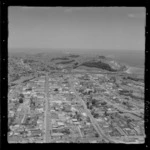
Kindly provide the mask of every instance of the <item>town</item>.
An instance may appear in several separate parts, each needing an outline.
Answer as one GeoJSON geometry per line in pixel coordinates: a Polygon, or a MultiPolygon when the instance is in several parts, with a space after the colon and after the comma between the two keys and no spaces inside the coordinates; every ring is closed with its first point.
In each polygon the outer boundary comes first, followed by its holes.
{"type": "Polygon", "coordinates": [[[27,81],[9,87],[8,96],[8,142],[11,143],[144,143],[145,134],[144,127],[144,80],[137,80],[124,75],[115,73],[85,72],[58,72],[52,74],[48,73],[38,76],[27,81]]]}

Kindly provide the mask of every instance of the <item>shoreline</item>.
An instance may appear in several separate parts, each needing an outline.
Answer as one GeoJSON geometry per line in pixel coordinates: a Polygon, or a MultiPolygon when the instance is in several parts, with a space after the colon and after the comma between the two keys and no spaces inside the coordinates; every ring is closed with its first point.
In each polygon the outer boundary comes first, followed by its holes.
{"type": "Polygon", "coordinates": [[[125,72],[129,74],[133,74],[131,73],[138,74],[143,74],[144,72],[144,68],[136,67],[127,66],[127,70],[125,72]]]}
{"type": "Polygon", "coordinates": [[[131,67],[129,66],[127,66],[127,70],[125,72],[129,74],[133,73],[131,71],[131,67]]]}

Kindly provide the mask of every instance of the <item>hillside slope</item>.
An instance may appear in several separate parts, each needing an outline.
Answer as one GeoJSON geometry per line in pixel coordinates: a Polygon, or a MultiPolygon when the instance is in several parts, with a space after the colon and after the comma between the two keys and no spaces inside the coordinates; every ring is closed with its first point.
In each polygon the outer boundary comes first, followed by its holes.
{"type": "Polygon", "coordinates": [[[28,54],[24,54],[24,52],[21,56],[21,54],[17,55],[10,55],[9,58],[9,62],[8,66],[9,76],[10,81],[14,81],[23,76],[33,75],[34,74],[41,71],[47,72],[60,70],[64,69],[69,70],[81,68],[84,70],[84,66],[86,68],[88,68],[88,70],[92,69],[92,71],[95,67],[96,71],[98,70],[103,70],[112,72],[123,71],[127,69],[127,68],[125,65],[121,64],[110,58],[104,57],[106,56],[88,57],[84,57],[84,56],[69,54],[68,56],[67,54],[62,56],[52,57],[50,53],[39,53],[30,55],[28,54]]]}

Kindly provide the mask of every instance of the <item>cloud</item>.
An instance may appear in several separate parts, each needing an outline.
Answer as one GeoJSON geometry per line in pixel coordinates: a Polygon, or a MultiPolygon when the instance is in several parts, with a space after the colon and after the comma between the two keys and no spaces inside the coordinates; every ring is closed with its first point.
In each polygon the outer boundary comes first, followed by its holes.
{"type": "Polygon", "coordinates": [[[82,10],[82,7],[71,7],[66,9],[65,8],[64,12],[71,12],[75,11],[82,10]]]}
{"type": "Polygon", "coordinates": [[[26,7],[19,7],[22,9],[32,9],[36,7],[30,7],[24,6],[26,7]]]}
{"type": "Polygon", "coordinates": [[[135,14],[128,14],[129,19],[130,18],[134,18],[135,16],[135,14]]]}
{"type": "Polygon", "coordinates": [[[21,9],[25,10],[36,9],[34,8],[39,9],[49,9],[51,7],[31,7],[23,6],[25,7],[20,7],[21,9]]]}
{"type": "MultiPolygon", "coordinates": [[[[94,7],[67,7],[69,8],[65,8],[64,11],[64,12],[68,13],[67,12],[71,13],[70,12],[78,11],[87,9],[86,10],[88,9],[89,10],[90,10],[94,7]]],[[[64,8],[62,7],[34,7],[24,6],[19,8],[23,9],[21,10],[26,10],[39,9],[45,9],[43,10],[47,9],[45,10],[52,8],[56,8],[54,9],[60,8],[64,8]]]]}
{"type": "Polygon", "coordinates": [[[144,18],[145,17],[145,13],[131,13],[127,15],[129,16],[127,17],[132,18],[144,18]]]}
{"type": "Polygon", "coordinates": [[[75,11],[86,10],[84,9],[88,10],[86,9],[91,10],[93,8],[91,7],[69,7],[71,8],[67,8],[63,11],[66,12],[73,12],[75,11]]]}

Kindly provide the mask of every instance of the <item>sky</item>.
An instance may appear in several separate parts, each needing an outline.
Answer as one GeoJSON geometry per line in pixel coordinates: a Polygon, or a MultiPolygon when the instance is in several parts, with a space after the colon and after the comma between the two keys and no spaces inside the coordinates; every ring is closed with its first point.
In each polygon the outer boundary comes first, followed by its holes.
{"type": "Polygon", "coordinates": [[[146,11],[144,7],[81,7],[9,7],[8,11],[9,15],[9,20],[8,28],[9,32],[8,43],[8,48],[34,48],[75,49],[89,49],[128,50],[145,50],[145,13],[146,11]]]}

